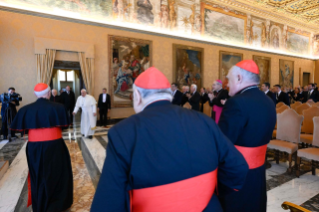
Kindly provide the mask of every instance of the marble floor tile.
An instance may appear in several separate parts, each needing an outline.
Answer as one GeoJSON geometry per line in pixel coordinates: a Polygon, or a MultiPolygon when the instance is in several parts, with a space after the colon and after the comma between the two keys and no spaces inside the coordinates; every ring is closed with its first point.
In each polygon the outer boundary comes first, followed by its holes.
{"type": "Polygon", "coordinates": [[[301,178],[296,178],[285,183],[267,192],[268,199],[267,206],[267,211],[272,212],[281,212],[282,210],[281,205],[284,201],[288,201],[293,203],[299,205],[310,199],[319,193],[319,175],[314,175],[316,176],[311,175],[311,172],[309,172],[299,177],[301,178]]]}
{"type": "Polygon", "coordinates": [[[102,170],[103,166],[106,156],[106,152],[104,148],[101,144],[96,138],[96,137],[91,138],[93,139],[83,138],[82,139],[83,141],[89,151],[89,152],[97,166],[100,172],[102,173],[102,170]]]}
{"type": "Polygon", "coordinates": [[[73,204],[69,211],[73,211],[78,212],[78,211],[85,212],[89,212],[90,210],[93,199],[95,193],[95,189],[90,178],[90,176],[87,169],[83,158],[82,153],[76,141],[66,141],[66,144],[68,148],[70,153],[72,166],[74,185],[74,199],[73,204]]]}
{"type": "Polygon", "coordinates": [[[0,151],[8,142],[8,140],[2,140],[0,143],[0,151]]]}
{"type": "Polygon", "coordinates": [[[28,169],[25,150],[26,148],[26,144],[24,141],[24,144],[14,159],[9,168],[0,182],[0,211],[9,212],[13,212],[17,204],[22,190],[28,175],[28,169]]]}
{"type": "Polygon", "coordinates": [[[0,150],[0,161],[9,161],[9,165],[11,164],[14,159],[21,149],[24,144],[26,143],[25,140],[19,139],[17,138],[16,140],[16,138],[9,142],[3,146],[0,150]]]}

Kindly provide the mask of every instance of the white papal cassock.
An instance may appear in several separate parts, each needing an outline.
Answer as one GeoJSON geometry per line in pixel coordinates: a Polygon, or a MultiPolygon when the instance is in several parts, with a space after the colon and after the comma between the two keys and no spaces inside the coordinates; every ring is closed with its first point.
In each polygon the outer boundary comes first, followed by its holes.
{"type": "Polygon", "coordinates": [[[74,113],[77,113],[80,107],[82,108],[81,123],[81,134],[84,134],[86,138],[88,136],[94,135],[94,131],[96,127],[96,122],[97,120],[95,115],[94,117],[94,113],[96,113],[96,105],[97,103],[94,97],[90,95],[87,94],[85,97],[81,96],[78,97],[74,111],[74,113]]]}

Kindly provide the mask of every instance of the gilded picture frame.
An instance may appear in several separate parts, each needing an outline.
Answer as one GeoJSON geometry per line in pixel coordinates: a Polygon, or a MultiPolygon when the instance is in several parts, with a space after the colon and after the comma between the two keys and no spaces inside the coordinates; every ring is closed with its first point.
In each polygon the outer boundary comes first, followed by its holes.
{"type": "Polygon", "coordinates": [[[266,57],[255,55],[253,55],[253,59],[256,63],[259,69],[260,75],[260,85],[261,85],[266,82],[270,83],[271,81],[271,59],[270,57],[266,57]]]}
{"type": "Polygon", "coordinates": [[[228,72],[231,68],[231,67],[235,65],[242,60],[243,60],[243,54],[241,53],[236,53],[224,51],[220,51],[219,54],[219,78],[220,80],[224,80],[226,77],[228,73],[228,72]]]}

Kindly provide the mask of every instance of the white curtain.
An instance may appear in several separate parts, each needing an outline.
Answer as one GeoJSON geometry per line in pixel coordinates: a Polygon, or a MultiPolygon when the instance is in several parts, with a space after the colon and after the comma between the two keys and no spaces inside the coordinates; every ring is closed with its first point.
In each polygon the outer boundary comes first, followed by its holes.
{"type": "Polygon", "coordinates": [[[56,50],[51,49],[47,49],[46,52],[46,54],[36,54],[36,59],[37,67],[36,65],[37,71],[37,81],[38,83],[42,82],[43,83],[50,84],[50,82],[52,75],[54,63],[55,60],[56,50]]]}
{"type": "Polygon", "coordinates": [[[87,58],[85,57],[85,53],[81,52],[78,52],[80,64],[82,74],[84,83],[85,83],[86,89],[89,94],[93,96],[94,88],[94,59],[92,58],[87,58]]]}

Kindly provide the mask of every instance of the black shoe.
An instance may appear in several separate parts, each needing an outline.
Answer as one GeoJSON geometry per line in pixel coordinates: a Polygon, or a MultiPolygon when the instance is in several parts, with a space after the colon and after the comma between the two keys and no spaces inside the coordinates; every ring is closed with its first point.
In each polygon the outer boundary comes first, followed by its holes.
{"type": "Polygon", "coordinates": [[[88,136],[89,139],[92,139],[94,137],[92,136],[88,136]]]}

